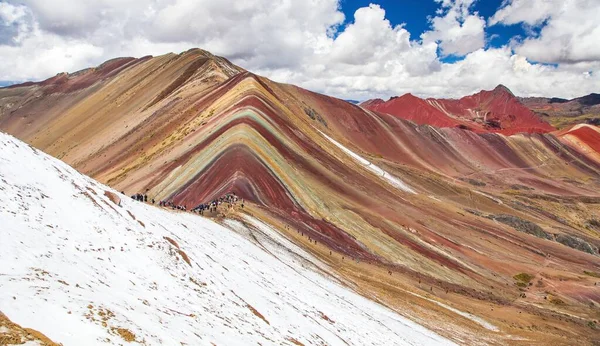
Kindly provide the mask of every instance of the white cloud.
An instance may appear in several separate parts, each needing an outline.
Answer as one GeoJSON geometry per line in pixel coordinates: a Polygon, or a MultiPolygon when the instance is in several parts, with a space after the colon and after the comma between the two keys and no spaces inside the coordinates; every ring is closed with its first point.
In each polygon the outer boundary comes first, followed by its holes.
{"type": "Polygon", "coordinates": [[[519,1],[508,0],[503,2],[503,7],[498,10],[489,20],[490,25],[501,23],[509,25],[513,24],[524,23],[531,25],[539,25],[550,16],[554,8],[562,2],[562,0],[557,2],[550,0],[544,0],[540,1],[532,0],[519,1]]]}
{"type": "Polygon", "coordinates": [[[0,17],[2,20],[4,25],[10,25],[14,24],[24,17],[26,16],[26,12],[27,8],[24,6],[17,6],[6,3],[0,3],[0,17]]]}
{"type": "MultiPolygon", "coordinates": [[[[246,1],[176,0],[158,0],[151,2],[140,0],[25,0],[4,2],[0,1],[0,80],[44,79],[62,71],[75,71],[118,56],[142,56],[184,51],[193,47],[200,47],[229,58],[243,67],[281,82],[289,82],[317,91],[344,98],[363,99],[374,97],[385,97],[411,92],[421,96],[456,97],[503,83],[517,94],[572,97],[596,91],[600,81],[600,59],[590,54],[598,47],[591,47],[586,35],[596,34],[599,25],[587,15],[574,22],[582,29],[567,29],[571,39],[568,44],[560,43],[570,49],[566,60],[580,62],[550,66],[534,64],[536,43],[549,50],[553,45],[546,42],[545,30],[555,27],[564,29],[565,20],[556,8],[539,6],[542,13],[521,14],[514,11],[527,5],[516,0],[507,4],[490,19],[489,24],[523,22],[530,26],[547,22],[539,37],[526,39],[515,46],[515,52],[508,47],[485,48],[485,20],[471,9],[474,0],[439,0],[440,11],[430,20],[431,29],[415,39],[404,25],[392,25],[386,18],[385,9],[375,4],[357,10],[345,26],[338,0],[250,0],[246,1]],[[465,56],[463,60],[452,63],[442,63],[437,55],[440,51],[445,55],[465,56]]],[[[575,5],[582,1],[570,0],[575,5]]]]}
{"type": "Polygon", "coordinates": [[[486,23],[484,19],[477,12],[471,13],[469,9],[473,4],[475,0],[435,0],[442,4],[437,16],[430,19],[432,30],[420,35],[424,42],[439,42],[441,51],[443,55],[452,55],[463,56],[484,47],[485,43],[485,34],[484,30],[486,23]]]}
{"type": "Polygon", "coordinates": [[[27,7],[23,6],[16,6],[6,3],[0,2],[0,45],[12,45],[20,43],[29,30],[27,23],[28,15],[27,7]]]}
{"type": "Polygon", "coordinates": [[[600,25],[598,21],[600,17],[600,2],[596,0],[513,0],[495,13],[493,17],[489,19],[490,24],[504,24],[508,25],[522,23],[529,25],[541,27],[541,31],[537,37],[528,37],[515,45],[515,51],[531,60],[546,63],[565,63],[570,64],[575,63],[600,61],[600,25]]]}
{"type": "Polygon", "coordinates": [[[354,15],[354,23],[347,26],[341,34],[333,41],[332,39],[331,61],[336,62],[354,65],[362,65],[374,61],[379,61],[396,52],[402,52],[410,49],[410,34],[400,25],[393,27],[389,21],[385,18],[385,11],[378,5],[371,4],[370,6],[358,9],[354,15]]]}

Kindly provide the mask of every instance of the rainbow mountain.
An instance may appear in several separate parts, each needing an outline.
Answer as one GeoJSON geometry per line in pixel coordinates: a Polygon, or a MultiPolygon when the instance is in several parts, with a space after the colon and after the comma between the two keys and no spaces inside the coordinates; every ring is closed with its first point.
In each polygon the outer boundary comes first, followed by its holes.
{"type": "MultiPolygon", "coordinates": [[[[435,127],[436,121],[414,122],[376,107],[355,104],[264,78],[198,48],[186,52],[155,57],[113,59],[95,68],[0,89],[0,129],[61,160],[94,179],[128,195],[142,193],[157,201],[168,201],[190,209],[232,192],[246,201],[244,209],[213,216],[216,221],[241,220],[248,214],[277,229],[282,235],[332,267],[357,292],[397,311],[454,342],[473,344],[569,344],[575,338],[591,344],[599,336],[600,269],[600,127],[580,124],[568,129],[504,134],[470,130],[466,127],[435,127]]],[[[514,97],[502,91],[502,98],[514,97]]]]}

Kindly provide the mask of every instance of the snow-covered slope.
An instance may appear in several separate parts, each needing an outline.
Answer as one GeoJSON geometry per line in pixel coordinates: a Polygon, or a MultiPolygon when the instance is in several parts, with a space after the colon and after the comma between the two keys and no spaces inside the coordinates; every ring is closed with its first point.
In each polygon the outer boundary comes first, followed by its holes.
{"type": "Polygon", "coordinates": [[[344,152],[360,163],[362,165],[372,172],[381,177],[393,186],[405,192],[416,194],[416,192],[409,186],[401,180],[387,172],[378,166],[360,156],[341,144],[325,134],[319,131],[324,137],[344,152]]]}
{"type": "Polygon", "coordinates": [[[15,322],[40,331],[55,341],[65,345],[124,344],[126,340],[151,344],[181,345],[190,344],[248,345],[253,344],[352,344],[356,345],[451,344],[447,340],[388,309],[353,292],[328,275],[326,266],[279,235],[267,225],[249,217],[244,222],[230,221],[227,228],[197,215],[170,212],[134,201],[80,174],[65,164],[7,135],[0,132],[0,310],[15,322]]]}

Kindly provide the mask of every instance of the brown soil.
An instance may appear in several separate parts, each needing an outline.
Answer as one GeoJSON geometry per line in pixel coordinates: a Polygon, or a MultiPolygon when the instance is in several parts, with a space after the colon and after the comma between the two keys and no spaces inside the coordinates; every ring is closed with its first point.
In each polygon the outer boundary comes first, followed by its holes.
{"type": "Polygon", "coordinates": [[[269,325],[270,325],[270,322],[259,312],[253,307],[251,305],[247,304],[247,308],[255,315],[261,319],[266,323],[269,325]]]}
{"type": "Polygon", "coordinates": [[[322,312],[319,311],[320,314],[322,319],[323,319],[331,323],[336,323],[332,320],[326,315],[322,312]]]}
{"type": "Polygon", "coordinates": [[[115,204],[118,205],[120,205],[121,200],[119,196],[118,196],[114,193],[109,191],[105,191],[104,194],[107,197],[115,204]]]}
{"type": "Polygon", "coordinates": [[[135,216],[128,210],[127,209],[128,214],[132,217],[133,220],[136,220],[135,216]]]}
{"type": "Polygon", "coordinates": [[[181,250],[178,250],[178,252],[183,259],[188,265],[192,266],[191,263],[190,259],[189,258],[185,252],[181,250]]]}
{"type": "Polygon", "coordinates": [[[178,249],[180,249],[180,248],[177,242],[171,238],[169,237],[164,236],[163,238],[178,249]]]}
{"type": "Polygon", "coordinates": [[[287,340],[296,345],[300,346],[304,346],[304,344],[303,343],[299,341],[294,338],[288,338],[287,340]]]}

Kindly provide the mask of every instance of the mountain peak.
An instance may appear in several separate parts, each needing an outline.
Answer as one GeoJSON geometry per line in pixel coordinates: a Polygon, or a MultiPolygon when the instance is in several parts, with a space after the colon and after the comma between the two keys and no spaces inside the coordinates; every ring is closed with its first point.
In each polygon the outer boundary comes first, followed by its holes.
{"type": "Polygon", "coordinates": [[[409,92],[404,94],[399,97],[391,97],[391,99],[398,98],[403,98],[410,99],[419,98],[413,94],[409,92]]]}
{"type": "Polygon", "coordinates": [[[498,84],[493,90],[494,93],[507,93],[511,95],[511,96],[515,96],[514,95],[510,89],[502,84],[498,84]]]}
{"type": "Polygon", "coordinates": [[[423,102],[425,101],[421,98],[409,92],[404,94],[400,96],[393,96],[386,102],[390,102],[395,100],[403,102],[423,102]]]}
{"type": "Polygon", "coordinates": [[[549,132],[555,128],[544,122],[518,101],[510,90],[501,83],[492,90],[483,90],[473,95],[466,96],[460,99],[438,99],[432,98],[422,99],[410,93],[397,97],[392,97],[388,102],[364,105],[369,109],[391,114],[421,124],[426,124],[441,127],[466,127],[477,132],[500,132],[507,135],[523,132],[549,132]]]}
{"type": "Polygon", "coordinates": [[[384,103],[386,102],[382,99],[380,98],[376,98],[374,99],[370,99],[359,103],[360,106],[365,107],[373,106],[384,103]]]}

